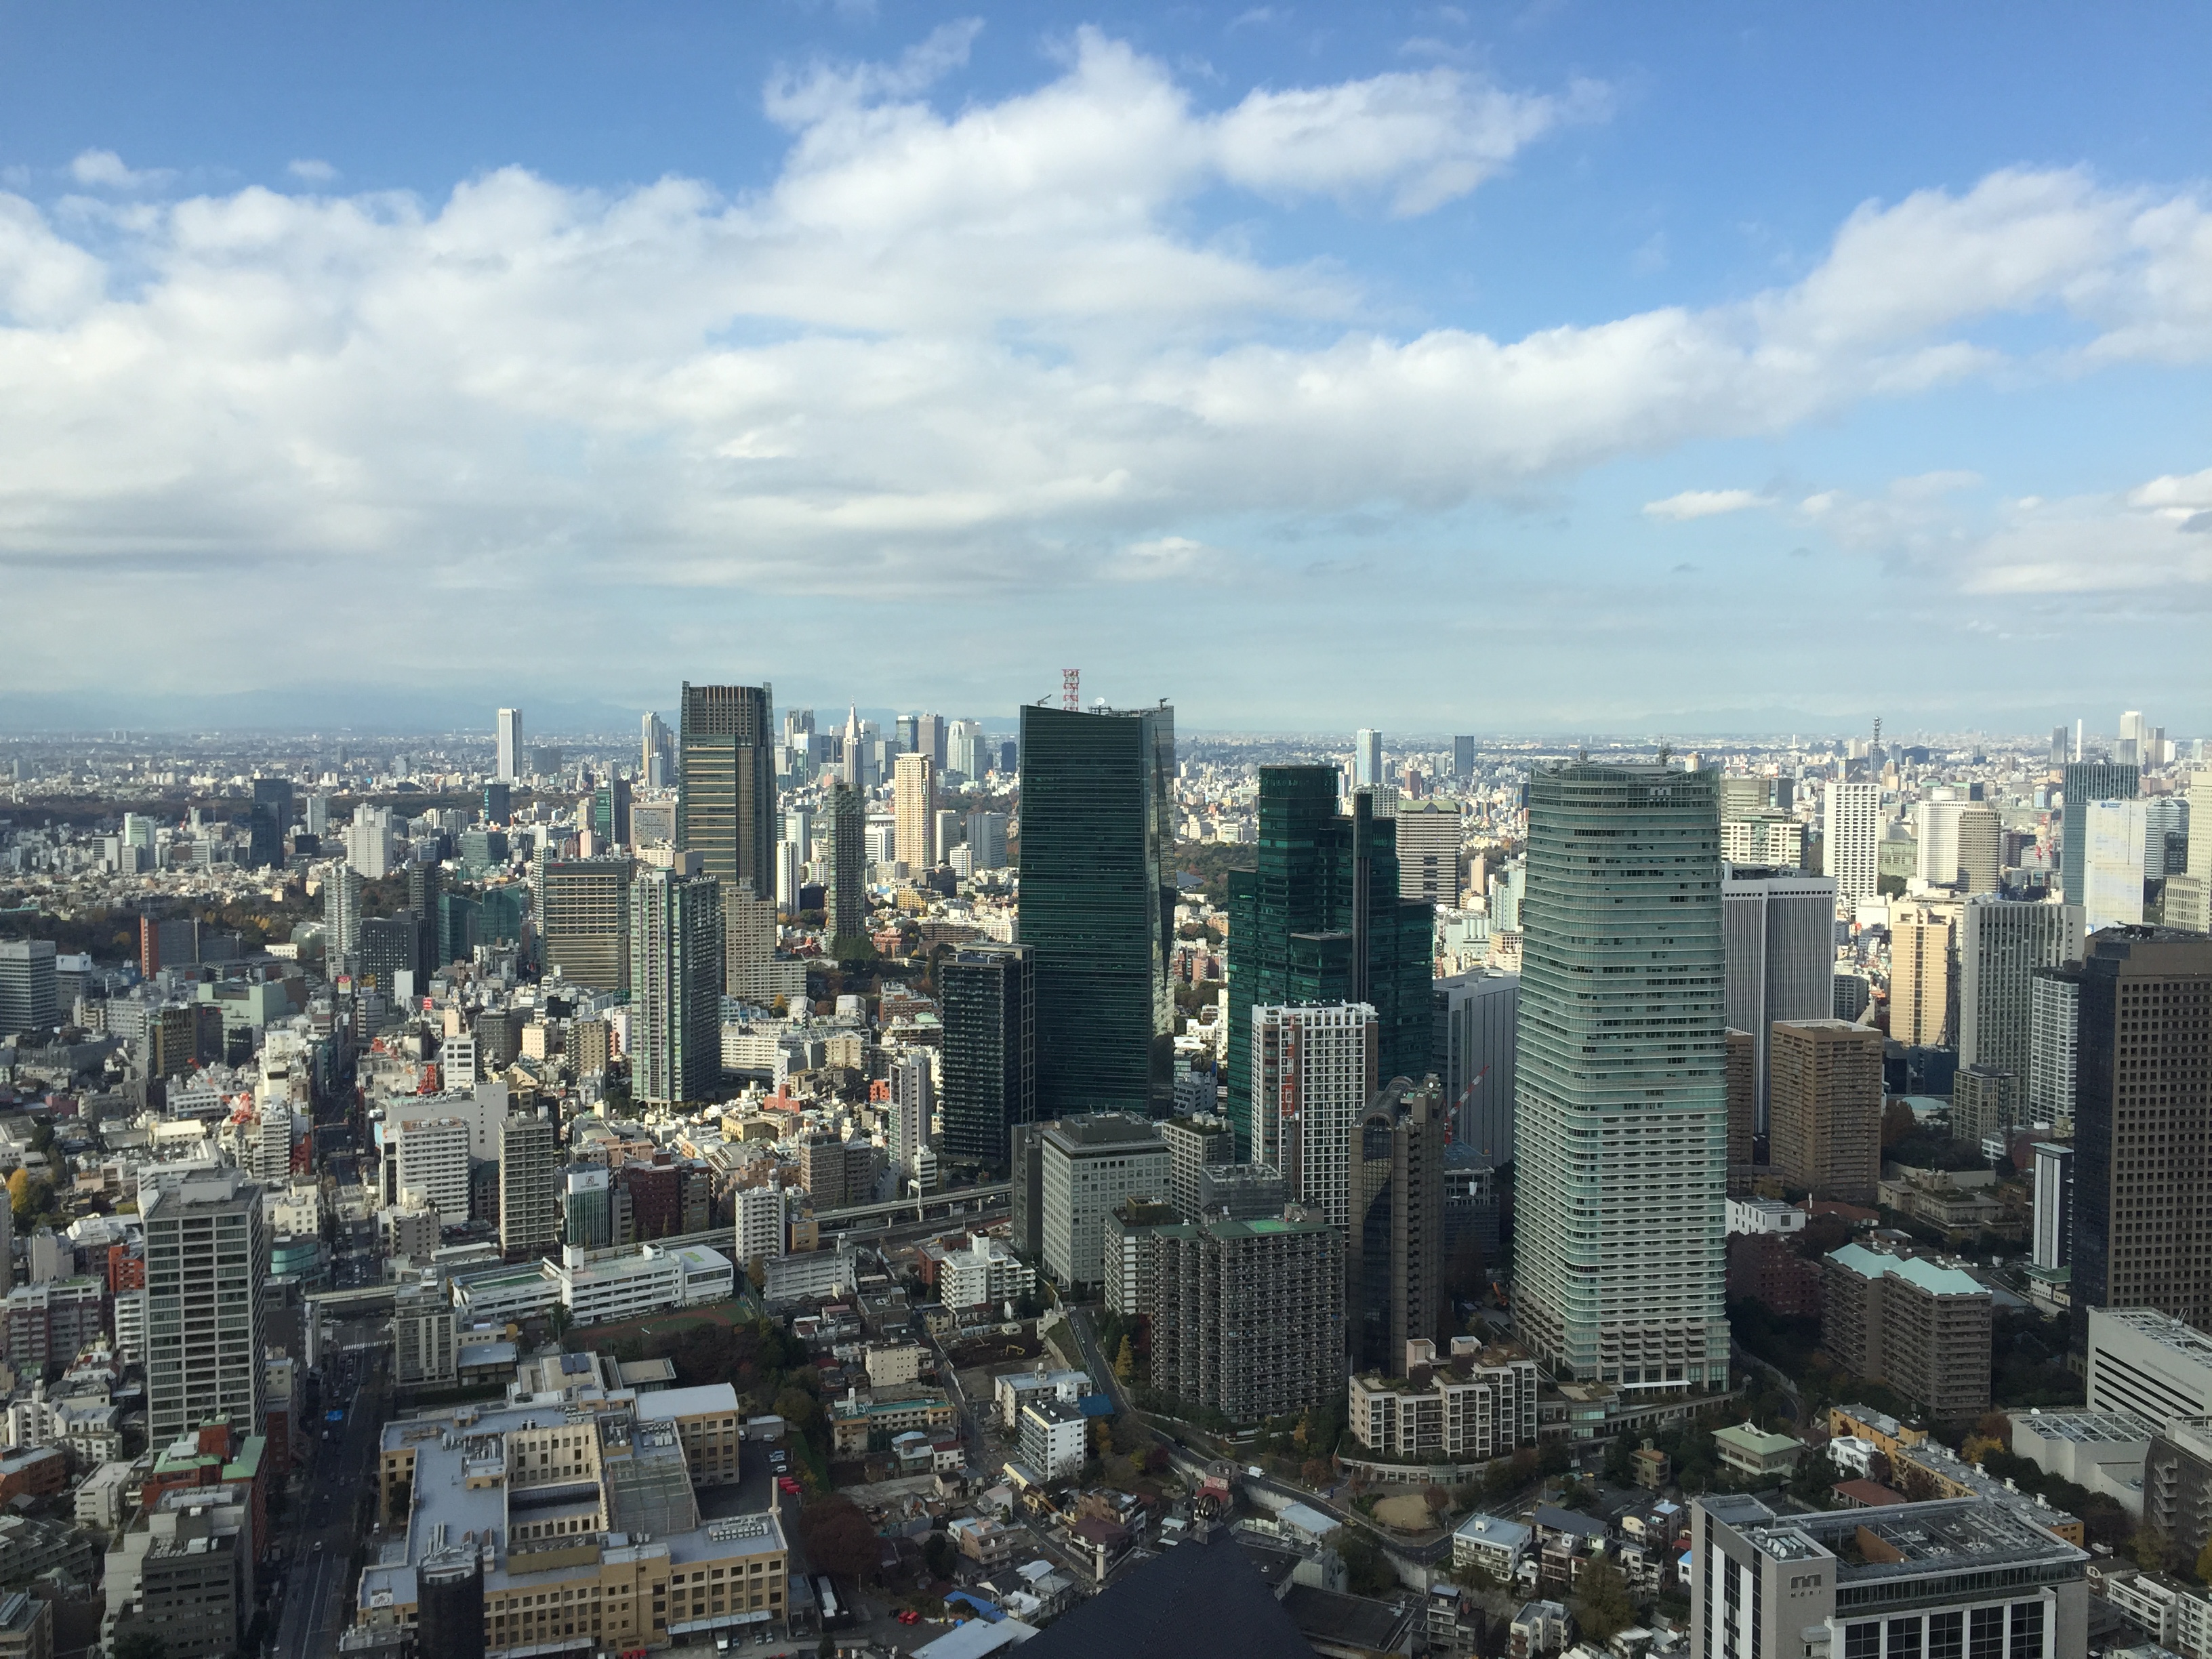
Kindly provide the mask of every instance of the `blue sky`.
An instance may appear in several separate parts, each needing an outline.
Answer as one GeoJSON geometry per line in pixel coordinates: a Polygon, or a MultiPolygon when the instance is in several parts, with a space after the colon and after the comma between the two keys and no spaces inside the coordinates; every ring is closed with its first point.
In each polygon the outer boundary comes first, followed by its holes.
{"type": "Polygon", "coordinates": [[[0,699],[159,711],[226,692],[476,700],[668,707],[677,679],[772,678],[782,700],[1001,713],[1081,664],[1087,690],[1130,702],[1169,696],[1188,727],[1563,730],[2026,729],[2139,707],[2177,733],[2212,726],[2212,211],[2205,177],[2211,13],[2198,8],[1688,6],[963,8],[876,6],[0,7],[0,583],[44,623],[0,658],[0,699]]]}

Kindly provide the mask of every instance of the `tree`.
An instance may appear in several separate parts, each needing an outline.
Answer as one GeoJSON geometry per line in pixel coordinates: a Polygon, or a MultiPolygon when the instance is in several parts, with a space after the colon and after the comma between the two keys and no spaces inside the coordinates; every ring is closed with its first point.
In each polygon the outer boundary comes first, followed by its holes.
{"type": "Polygon", "coordinates": [[[8,1178],[8,1186],[13,1213],[18,1223],[27,1223],[35,1212],[30,1174],[26,1167],[19,1166],[8,1178]]]}
{"type": "Polygon", "coordinates": [[[952,1577],[957,1564],[957,1551],[949,1535],[942,1530],[933,1530],[923,1539],[922,1550],[925,1565],[933,1579],[945,1579],[952,1577]]]}
{"type": "Polygon", "coordinates": [[[1633,1620],[1634,1612],[1625,1578],[1610,1558],[1601,1554],[1586,1562],[1578,1577],[1571,1608],[1584,1637],[1602,1644],[1633,1620]]]}
{"type": "Polygon", "coordinates": [[[799,1529],[808,1556],[818,1570],[839,1577],[854,1580],[873,1576],[878,1565],[880,1540],[861,1510],[850,1498],[832,1493],[807,1504],[799,1514],[799,1529]]]}
{"type": "Polygon", "coordinates": [[[112,1659],[165,1659],[166,1647],[162,1638],[153,1631],[134,1622],[123,1627],[111,1644],[109,1650],[112,1659]]]}
{"type": "Polygon", "coordinates": [[[1917,1125],[1911,1106],[1903,1099],[1893,1099],[1884,1107],[1881,1121],[1881,1146],[1886,1149],[1911,1136],[1917,1125]]]}
{"type": "Polygon", "coordinates": [[[1374,1539],[1360,1528],[1346,1525],[1330,1534],[1329,1541],[1346,1562],[1349,1589],[1357,1595],[1376,1596],[1386,1595],[1398,1585],[1397,1570],[1374,1539]]]}
{"type": "Polygon", "coordinates": [[[2200,1582],[2212,1583],[2212,1541],[2209,1541],[2199,1553],[2195,1564],[2194,1575],[2200,1582]]]}
{"type": "Polygon", "coordinates": [[[1125,1335],[1121,1340],[1113,1367],[1115,1376],[1124,1383],[1129,1382],[1133,1376],[1135,1365],[1133,1348],[1130,1339],[1125,1335]]]}

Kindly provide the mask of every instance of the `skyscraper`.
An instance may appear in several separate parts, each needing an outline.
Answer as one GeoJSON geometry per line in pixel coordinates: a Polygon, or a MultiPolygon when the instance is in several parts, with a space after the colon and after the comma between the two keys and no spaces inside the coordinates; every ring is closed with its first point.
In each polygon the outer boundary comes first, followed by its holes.
{"type": "Polygon", "coordinates": [[[612,775],[595,789],[591,804],[591,827],[603,846],[617,845],[627,848],[632,844],[631,816],[631,788],[628,780],[612,775]]]}
{"type": "Polygon", "coordinates": [[[941,714],[926,713],[915,717],[914,751],[928,757],[936,769],[941,772],[948,761],[949,723],[941,714]]]}
{"type": "Polygon", "coordinates": [[[1474,775],[1476,757],[1476,738],[1471,735],[1459,735],[1454,737],[1454,778],[1462,781],[1471,779],[1474,775]]]}
{"type": "Polygon", "coordinates": [[[1982,802],[1945,800],[1921,802],[1918,811],[1917,874],[1933,885],[1957,889],[1963,896],[1996,890],[2000,878],[2002,823],[1994,810],[1982,802]]]}
{"type": "Polygon", "coordinates": [[[1364,727],[1355,733],[1352,781],[1354,788],[1373,788],[1389,782],[1383,773],[1382,732],[1364,727]]]}
{"type": "Polygon", "coordinates": [[[410,864],[407,873],[408,908],[416,919],[418,934],[415,961],[418,987],[427,988],[429,976],[446,963],[442,954],[443,940],[441,922],[445,879],[441,866],[432,863],[410,864]]]}
{"type": "Polygon", "coordinates": [[[828,856],[824,881],[826,931],[834,948],[861,940],[866,933],[866,811],[860,793],[841,779],[833,781],[826,795],[823,817],[828,856]]]}
{"type": "Polygon", "coordinates": [[[1260,838],[1255,870],[1230,872],[1228,1109],[1243,1147],[1253,1142],[1252,1011],[1255,1006],[1366,1003],[1378,1017],[1378,1078],[1423,1075],[1428,1068],[1433,1033],[1433,909],[1427,902],[1401,899],[1395,821],[1373,817],[1367,793],[1354,793],[1349,817],[1339,812],[1334,767],[1262,767],[1259,800],[1260,838]]]}
{"type": "Polygon", "coordinates": [[[559,1124],[556,1119],[531,1113],[509,1115],[500,1127],[500,1239],[502,1253],[511,1262],[545,1255],[562,1241],[559,1124]]]}
{"type": "Polygon", "coordinates": [[[771,686],[690,685],[683,685],[680,732],[682,775],[678,788],[677,847],[701,854],[702,872],[725,882],[743,884],[757,897],[775,898],[773,851],[777,820],[771,686]]]}
{"type": "Polygon", "coordinates": [[[2071,1297],[2078,1331],[2085,1328],[2088,1308],[2154,1308],[2202,1328],[2212,1324],[2212,1224],[2206,1219],[2212,1181],[2205,1154],[2212,1139],[2212,938],[2165,928],[2118,927],[2091,935],[2078,976],[2079,1009],[2071,1297]]]}
{"type": "Polygon", "coordinates": [[[53,940],[0,940],[0,1036],[52,1030],[59,1024],[56,945],[53,940]]]}
{"type": "Polygon", "coordinates": [[[1037,1110],[1040,1118],[1108,1109],[1164,1115],[1171,1107],[1174,1008],[1167,973],[1176,897],[1172,781],[1176,768],[1173,711],[1164,702],[1152,709],[1069,711],[1030,703],[1021,709],[1020,938],[1031,950],[1036,979],[1037,1110]]]}
{"type": "Polygon", "coordinates": [[[325,972],[343,972],[358,953],[360,945],[363,881],[360,871],[342,861],[324,866],[322,876],[325,924],[324,945],[325,972]]]}
{"type": "Polygon", "coordinates": [[[2031,1037],[2026,1098],[2032,1120],[2062,1126],[2062,1133],[2072,1127],[2077,1079],[2080,979],[2076,963],[2033,970],[2031,991],[2031,1037]]]}
{"type": "Polygon", "coordinates": [[[1252,1087],[1245,1108],[1252,1162],[1282,1170],[1297,1200],[1342,1229],[1352,1225],[1358,1196],[1355,1166],[1360,1115],[1377,1092],[1378,1024],[1375,1010],[1367,1004],[1261,1006],[1250,1011],[1252,1087]]]}
{"type": "Polygon", "coordinates": [[[666,787],[672,770],[672,737],[667,726],[656,712],[648,712],[641,717],[641,759],[636,780],[647,788],[666,787]]]}
{"type": "Polygon", "coordinates": [[[1883,1107],[1883,1037],[1872,1027],[1826,1018],[1777,1022],[1771,1028],[1771,1164],[1786,1186],[1805,1188],[1815,1197],[1857,1205],[1873,1204],[1881,1172],[1881,1121],[1883,1107]]]}
{"type": "Polygon", "coordinates": [[[1459,901],[1459,862],[1464,838],[1459,804],[1449,799],[1432,799],[1416,803],[1401,803],[1395,817],[1396,849],[1400,870],[1399,896],[1437,906],[1456,906],[1459,901]]]}
{"type": "Polygon", "coordinates": [[[2139,797],[2140,771],[2135,765],[2078,759],[2062,771],[2063,807],[2061,817],[2060,888],[2067,900],[2078,903],[2085,902],[2087,808],[2093,801],[2133,800],[2139,797]]]}
{"type": "Polygon", "coordinates": [[[1838,900],[1848,906],[1879,896],[1878,849],[1882,832],[1881,792],[1878,784],[1836,781],[1826,786],[1823,832],[1824,872],[1835,882],[1838,900]]]}
{"type": "Polygon", "coordinates": [[[1956,906],[1926,904],[1892,912],[1889,1036],[1907,1047],[1944,1047],[1950,1042],[1951,956],[1956,906]]]}
{"type": "Polygon", "coordinates": [[[1034,1121],[1036,1112],[1035,990],[1029,948],[1021,945],[961,946],[940,968],[942,1025],[942,1149],[948,1158],[993,1169],[1004,1168],[1009,1159],[1009,1133],[1015,1126],[1034,1121]]]}
{"type": "Polygon", "coordinates": [[[252,780],[252,802],[250,823],[249,863],[255,867],[274,867],[285,862],[284,838],[291,825],[293,811],[293,788],[289,780],[258,777],[252,780]]]}
{"type": "Polygon", "coordinates": [[[566,982],[592,990],[622,991],[629,988],[629,899],[635,865],[628,857],[607,857],[549,861],[543,866],[538,893],[539,930],[544,969],[550,973],[556,968],[566,982]]]}
{"type": "Polygon", "coordinates": [[[894,803],[896,855],[916,878],[942,861],[943,850],[936,845],[935,824],[936,799],[936,768],[928,757],[917,753],[897,754],[894,764],[894,803]]]}
{"type": "Polygon", "coordinates": [[[1775,1022],[1828,1018],[1833,1004],[1835,884],[1828,878],[1767,868],[1723,866],[1723,909],[1726,962],[1725,1024],[1752,1035],[1753,1042],[1754,1133],[1767,1132],[1771,1097],[1770,1068],[1771,1029],[1775,1022]]]}
{"type": "Polygon", "coordinates": [[[235,1170],[200,1169],[152,1174],[141,1182],[138,1200],[144,1229],[147,1303],[146,1376],[148,1431],[151,1444],[164,1445],[210,1421],[224,1420],[242,1435],[262,1432],[265,1391],[264,1307],[270,1266],[270,1248],[259,1187],[243,1180],[235,1170]]]}
{"type": "Polygon", "coordinates": [[[678,868],[641,866],[633,876],[630,897],[630,1039],[633,1098],[643,1103],[703,1102],[712,1097],[720,1073],[720,1013],[724,965],[720,883],[711,875],[698,872],[696,855],[679,855],[678,868]]]}
{"type": "Polygon", "coordinates": [[[2023,1098],[2028,1092],[2033,1040],[2033,975],[2038,968],[2059,966],[2081,960],[2085,934],[2081,907],[2059,902],[2033,903],[1977,894],[1963,908],[1958,946],[1960,968],[1959,1062],[1962,1067],[1983,1066],[2008,1073],[2016,1079],[2023,1098]]]}
{"type": "MultiPolygon", "coordinates": [[[[2144,802],[2134,799],[2088,802],[2081,813],[2080,835],[2082,844],[2080,884],[2067,890],[2069,898],[2078,893],[2087,929],[2094,933],[2107,927],[2138,925],[2143,919],[2148,817],[2144,802]]],[[[2069,801],[2066,812],[2070,827],[2075,816],[2069,801]]]]}
{"type": "Polygon", "coordinates": [[[1725,978],[1716,774],[1577,762],[1540,768],[1531,778],[1518,1055],[1516,1319],[1563,1376],[1616,1382],[1629,1390],[1724,1391],[1729,1366],[1723,1267],[1726,1127],[1723,1006],[1725,978]]]}
{"type": "Polygon", "coordinates": [[[1349,1256],[1348,1334],[1354,1373],[1404,1374],[1407,1341],[1449,1334],[1443,1281],[1443,1182],[1447,1121],[1441,1088],[1431,1079],[1420,1085],[1400,1077],[1387,1084],[1358,1116],[1353,1222],[1347,1233],[1349,1256]]]}
{"type": "Polygon", "coordinates": [[[497,710],[495,731],[496,750],[495,776],[495,780],[511,784],[520,780],[520,768],[523,762],[524,733],[523,715],[520,708],[502,708],[497,710]]]}
{"type": "Polygon", "coordinates": [[[1453,1139],[1495,1166],[1505,1164],[1515,1155],[1516,1051],[1520,976],[1516,973],[1472,972],[1433,981],[1435,1032],[1429,1066],[1443,1085],[1445,1108],[1453,1122],[1453,1139]]]}

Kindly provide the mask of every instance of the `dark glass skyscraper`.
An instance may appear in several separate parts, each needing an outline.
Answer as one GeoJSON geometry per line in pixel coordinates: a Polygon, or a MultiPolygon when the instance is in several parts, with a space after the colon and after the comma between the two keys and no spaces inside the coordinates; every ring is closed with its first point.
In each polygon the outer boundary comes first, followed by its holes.
{"type": "Polygon", "coordinates": [[[285,864],[284,837],[291,824],[293,808],[293,789],[289,780],[257,777],[252,780],[252,801],[250,823],[249,864],[255,867],[270,867],[285,864]]]}
{"type": "Polygon", "coordinates": [[[1155,709],[1073,711],[1030,704],[1020,712],[1019,937],[1032,952],[1036,981],[1037,1115],[1042,1119],[1097,1110],[1165,1115],[1171,1108],[1173,1004],[1166,971],[1175,906],[1172,804],[1175,748],[1172,710],[1164,702],[1155,709]]]}
{"type": "Polygon", "coordinates": [[[942,964],[939,988],[943,1024],[939,1107],[943,1129],[942,1151],[945,1159],[999,1169],[1008,1164],[1010,1130],[1036,1118],[1035,981],[1028,947],[1015,945],[963,946],[942,964]]]}
{"type": "Polygon", "coordinates": [[[1243,1157],[1250,1146],[1252,1010],[1255,1005],[1363,1002],[1376,1008],[1378,1022],[1378,1078],[1419,1078],[1428,1070],[1432,1035],[1433,908],[1425,901],[1401,899],[1394,820],[1373,818],[1369,793],[1354,794],[1351,816],[1338,811],[1337,771],[1325,765],[1261,768],[1257,867],[1229,874],[1230,1028],[1226,1073],[1228,1108],[1243,1157]]]}
{"type": "Polygon", "coordinates": [[[628,848],[631,841],[630,810],[631,794],[629,781],[617,776],[610,778],[595,790],[592,802],[592,827],[594,834],[603,844],[611,842],[628,848]]]}
{"type": "Polygon", "coordinates": [[[866,935],[865,809],[860,794],[840,779],[832,782],[825,799],[823,813],[830,857],[825,890],[825,924],[833,948],[866,935]]]}
{"type": "Polygon", "coordinates": [[[777,819],[771,686],[695,686],[686,683],[682,689],[680,726],[681,775],[678,809],[677,847],[702,854],[702,872],[727,884],[744,883],[755,898],[775,898],[775,852],[777,819]]]}
{"type": "Polygon", "coordinates": [[[2069,763],[2062,771],[2063,801],[2061,823],[2061,890],[2067,902],[2081,904],[2085,897],[2087,809],[2091,803],[2101,800],[2132,800],[2139,798],[2139,769],[2135,765],[2099,761],[2069,763]]]}

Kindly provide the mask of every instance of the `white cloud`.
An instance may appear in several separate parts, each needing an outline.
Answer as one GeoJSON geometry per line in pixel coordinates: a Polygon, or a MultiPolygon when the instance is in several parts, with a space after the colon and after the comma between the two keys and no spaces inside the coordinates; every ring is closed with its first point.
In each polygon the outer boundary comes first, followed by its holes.
{"type": "MultiPolygon", "coordinates": [[[[91,571],[132,562],[179,569],[255,560],[526,594],[574,583],[720,585],[776,592],[1008,590],[1256,568],[1263,555],[1218,556],[1190,526],[1376,509],[1428,513],[1695,440],[1780,432],[1808,419],[2009,363],[1975,335],[1991,319],[2054,313],[2086,341],[2067,373],[2110,355],[2191,362],[2204,353],[2202,199],[2101,187],[2077,173],[2010,174],[1855,213],[1804,280],[1735,304],[1665,308],[1502,340],[1467,327],[1376,332],[1349,278],[1267,261],[1185,229],[1186,204],[1225,182],[1267,195],[1321,192],[1413,211],[1462,190],[1577,110],[1577,94],[1511,94],[1447,70],[1253,94],[1209,114],[1160,64],[1088,31],[1050,81],[1021,94],[941,114],[915,94],[966,52],[974,27],[952,25],[892,66],[811,72],[769,94],[793,135],[781,173],[760,194],[733,201],[683,179],[600,195],[510,169],[467,182],[445,200],[263,190],[50,216],[18,195],[0,198],[0,558],[91,571]]],[[[1832,501],[1825,520],[1871,546],[1917,511],[1935,538],[1942,515],[1908,493],[1870,504],[1832,501]]],[[[1697,502],[1718,490],[1652,503],[1653,516],[1690,517],[1697,502]]]]}
{"type": "Polygon", "coordinates": [[[1646,503],[1641,510],[1645,516],[1678,521],[1687,521],[1771,505],[1772,498],[1750,490],[1738,489],[1717,490],[1687,490],[1646,503]]]}
{"type": "Polygon", "coordinates": [[[289,161],[287,170],[291,176],[311,184],[328,184],[335,181],[339,176],[338,170],[328,161],[313,158],[301,158],[289,161]]]}
{"type": "Polygon", "coordinates": [[[112,149],[85,149],[72,160],[68,171],[75,183],[88,187],[123,190],[137,190],[159,186],[174,178],[173,171],[163,169],[133,170],[125,165],[119,155],[112,149]]]}

